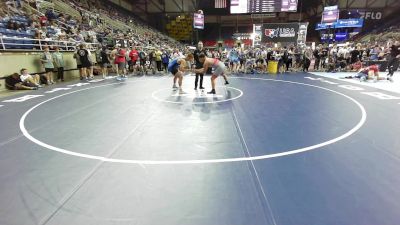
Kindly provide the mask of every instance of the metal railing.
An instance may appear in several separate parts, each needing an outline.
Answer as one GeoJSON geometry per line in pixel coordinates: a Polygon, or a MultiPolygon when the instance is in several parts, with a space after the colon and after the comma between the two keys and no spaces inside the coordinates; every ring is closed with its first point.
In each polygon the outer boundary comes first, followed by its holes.
{"type": "Polygon", "coordinates": [[[0,36],[0,51],[19,51],[23,50],[27,51],[32,50],[42,50],[46,47],[54,48],[59,47],[63,51],[75,51],[77,47],[81,44],[85,44],[88,50],[93,51],[97,50],[101,43],[88,43],[84,42],[66,41],[54,40],[38,39],[14,37],[0,36]]]}

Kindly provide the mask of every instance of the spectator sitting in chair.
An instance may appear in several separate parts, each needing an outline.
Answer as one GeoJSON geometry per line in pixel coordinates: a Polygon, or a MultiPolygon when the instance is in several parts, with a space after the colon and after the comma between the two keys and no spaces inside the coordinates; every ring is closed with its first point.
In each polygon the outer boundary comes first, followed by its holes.
{"type": "Polygon", "coordinates": [[[339,71],[340,72],[346,69],[347,65],[346,60],[343,55],[344,54],[339,54],[338,58],[337,59],[337,67],[339,71]]]}
{"type": "Polygon", "coordinates": [[[39,88],[35,86],[32,87],[28,86],[27,86],[21,81],[20,76],[18,73],[15,73],[11,75],[7,77],[6,76],[5,82],[6,88],[10,90],[36,90],[39,88]]]}
{"type": "Polygon", "coordinates": [[[327,68],[327,72],[336,72],[336,64],[334,59],[333,56],[329,56],[326,61],[328,62],[326,64],[327,68]]]}
{"type": "Polygon", "coordinates": [[[40,75],[31,75],[29,74],[27,69],[24,68],[20,70],[21,75],[20,76],[20,80],[22,81],[23,85],[30,87],[36,87],[41,88],[42,86],[40,84],[40,75]]]}

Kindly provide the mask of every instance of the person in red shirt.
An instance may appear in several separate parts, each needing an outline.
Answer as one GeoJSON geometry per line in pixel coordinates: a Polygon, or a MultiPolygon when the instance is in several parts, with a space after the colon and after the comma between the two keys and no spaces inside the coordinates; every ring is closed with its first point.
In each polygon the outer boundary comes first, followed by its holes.
{"type": "Polygon", "coordinates": [[[39,18],[40,24],[42,27],[46,26],[48,21],[47,17],[43,15],[44,16],[40,16],[39,18]]]}
{"type": "Polygon", "coordinates": [[[126,56],[126,50],[123,48],[118,48],[115,59],[115,64],[119,66],[118,67],[117,75],[121,77],[119,78],[126,78],[126,59],[125,54],[126,56]]]}
{"type": "Polygon", "coordinates": [[[131,61],[130,64],[130,69],[133,73],[134,70],[137,66],[137,62],[139,58],[139,54],[135,47],[132,47],[132,49],[129,54],[129,57],[131,61]]]}

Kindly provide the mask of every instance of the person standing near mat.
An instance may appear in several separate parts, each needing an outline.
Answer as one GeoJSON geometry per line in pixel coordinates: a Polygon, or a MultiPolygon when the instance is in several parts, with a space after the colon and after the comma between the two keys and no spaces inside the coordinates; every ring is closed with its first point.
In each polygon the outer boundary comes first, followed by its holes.
{"type": "Polygon", "coordinates": [[[40,60],[45,70],[45,74],[47,81],[47,85],[54,84],[53,77],[54,66],[53,61],[53,57],[49,50],[49,48],[50,47],[46,46],[40,60]]]}
{"type": "Polygon", "coordinates": [[[62,81],[63,83],[64,79],[64,64],[65,66],[63,54],[60,51],[58,46],[56,47],[55,48],[55,52],[53,52],[52,57],[53,55],[54,65],[56,69],[57,67],[57,78],[58,82],[62,81]]]}
{"type": "Polygon", "coordinates": [[[193,54],[189,53],[186,57],[179,57],[171,61],[168,65],[168,71],[172,73],[174,76],[173,83],[173,87],[171,87],[175,90],[177,89],[176,82],[178,79],[179,90],[179,94],[185,94],[185,93],[182,89],[182,87],[183,75],[186,69],[187,65],[186,61],[193,61],[193,54]]]}
{"type": "MultiPolygon", "coordinates": [[[[195,69],[199,69],[203,68],[203,63],[200,62],[199,57],[200,54],[204,54],[205,56],[206,52],[204,48],[203,49],[203,44],[200,40],[200,42],[198,42],[198,46],[196,50],[194,52],[195,65],[195,69]]],[[[199,89],[204,89],[203,84],[203,79],[204,73],[196,73],[195,82],[195,86],[194,90],[197,90],[199,78],[200,78],[200,82],[199,89]]]]}
{"type": "Polygon", "coordinates": [[[80,61],[82,65],[82,76],[88,80],[91,79],[90,74],[90,68],[92,65],[89,54],[89,52],[86,48],[86,45],[84,44],[82,44],[79,46],[78,55],[80,57],[80,61]]]}
{"type": "Polygon", "coordinates": [[[391,78],[393,77],[395,70],[396,72],[398,68],[400,63],[400,45],[399,41],[395,41],[395,43],[390,47],[390,51],[388,59],[388,70],[389,72],[387,76],[391,78]]]}
{"type": "Polygon", "coordinates": [[[118,72],[116,73],[120,76],[116,78],[118,79],[125,79],[127,78],[126,73],[126,51],[124,47],[119,47],[116,54],[115,63],[117,66],[118,72]]]}
{"type": "Polygon", "coordinates": [[[168,75],[168,66],[170,58],[168,57],[170,57],[168,52],[166,51],[168,50],[164,50],[164,51],[161,57],[162,59],[163,67],[163,71],[165,68],[165,71],[168,75]]]}
{"type": "Polygon", "coordinates": [[[208,68],[213,68],[214,70],[213,75],[212,73],[211,80],[212,89],[209,93],[208,91],[207,94],[216,94],[215,87],[215,79],[220,75],[224,76],[225,81],[225,85],[229,84],[228,80],[225,74],[226,72],[226,67],[224,63],[219,60],[215,58],[209,58],[204,55],[206,54],[200,54],[199,57],[200,62],[204,64],[202,69],[196,69],[195,72],[198,73],[204,73],[205,70],[206,72],[208,68]]]}

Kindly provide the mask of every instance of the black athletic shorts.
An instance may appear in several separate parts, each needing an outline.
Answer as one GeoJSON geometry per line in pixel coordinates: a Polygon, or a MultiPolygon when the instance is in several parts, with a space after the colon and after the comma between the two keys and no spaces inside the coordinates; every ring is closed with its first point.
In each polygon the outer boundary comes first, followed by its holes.
{"type": "Polygon", "coordinates": [[[176,75],[177,74],[179,70],[178,71],[178,67],[174,67],[169,70],[173,75],[176,75]]]}
{"type": "Polygon", "coordinates": [[[45,72],[48,73],[49,72],[53,72],[54,70],[54,68],[45,68],[45,72]]]}

